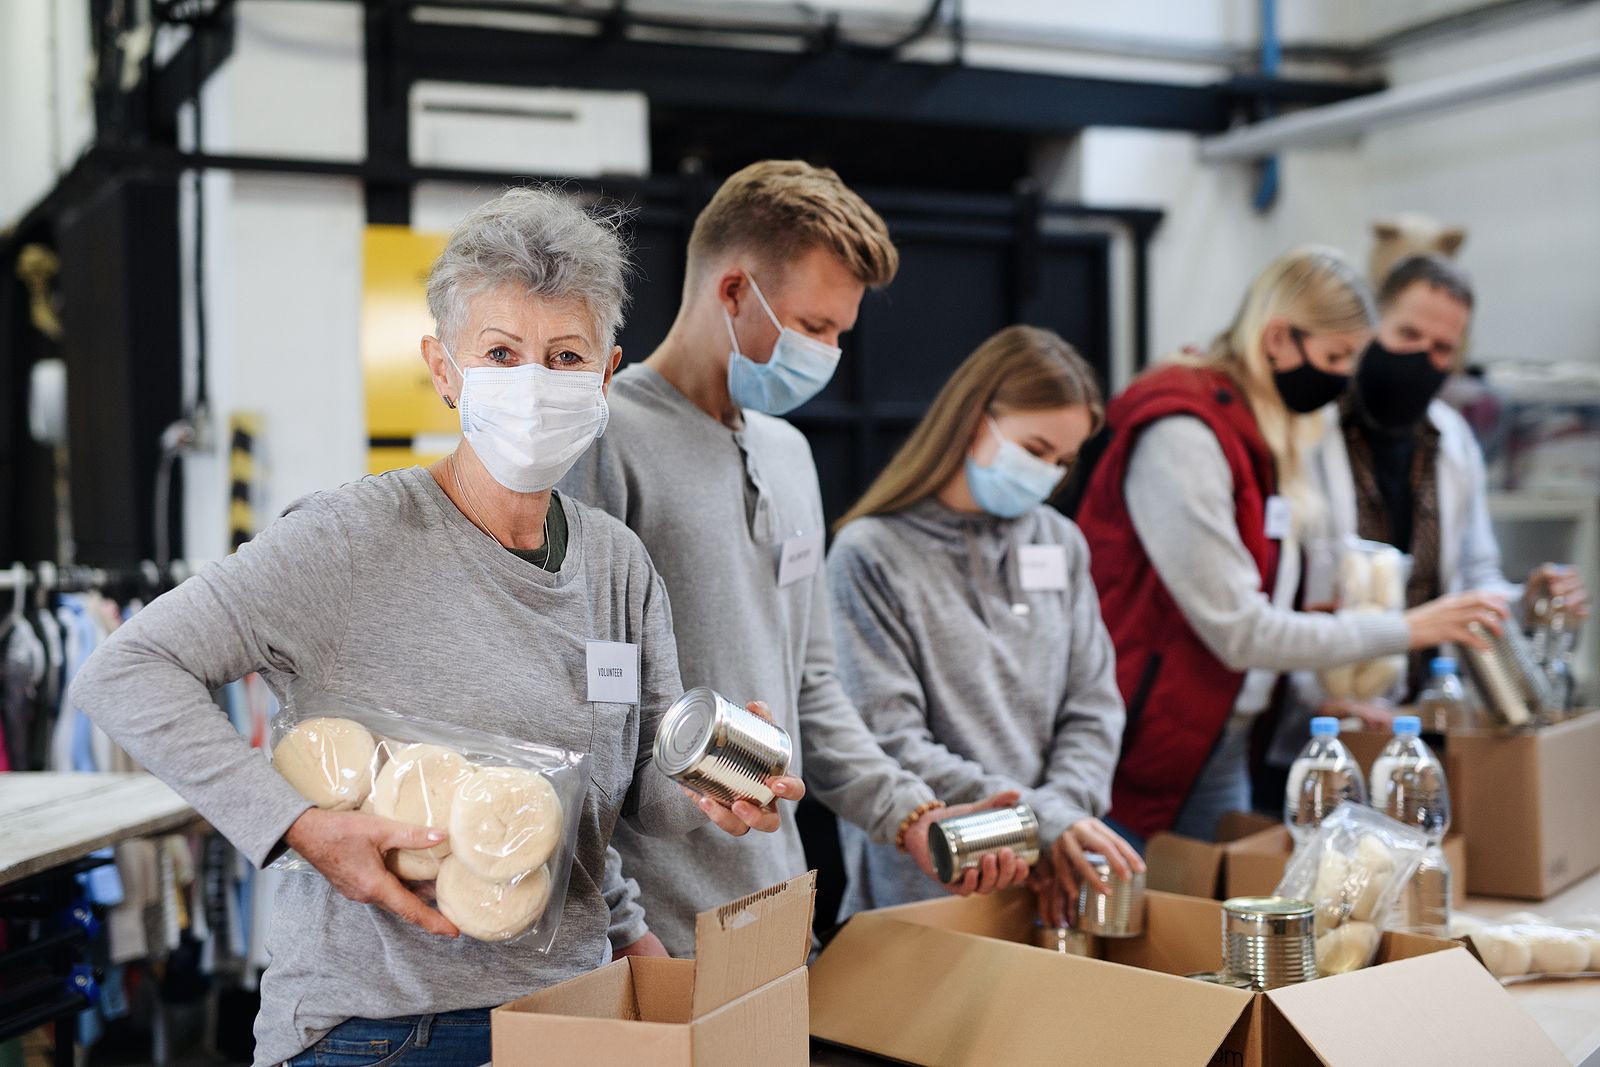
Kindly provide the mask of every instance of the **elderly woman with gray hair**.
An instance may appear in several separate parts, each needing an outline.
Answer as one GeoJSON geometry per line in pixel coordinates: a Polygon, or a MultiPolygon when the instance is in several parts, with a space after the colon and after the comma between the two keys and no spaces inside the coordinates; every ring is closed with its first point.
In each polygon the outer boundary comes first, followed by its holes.
{"type": "MultiPolygon", "coordinates": [[[[422,353],[443,402],[460,410],[465,441],[435,466],[394,471],[301,499],[250,543],[150,605],[106,642],[79,674],[71,698],[135,758],[174,788],[258,866],[291,846],[322,875],[284,878],[274,912],[256,1036],[256,1064],[480,1064],[489,1060],[488,1007],[594,968],[610,958],[608,892],[622,885],[607,844],[619,816],[645,833],[674,835],[711,820],[731,834],[777,828],[777,814],[748,805],[695,804],[647,762],[659,718],[681,689],[666,592],[641,543],[620,521],[553,493],[551,488],[605,428],[607,387],[622,352],[613,344],[625,300],[626,254],[613,219],[598,218],[547,189],[515,189],[475,211],[455,231],[429,276],[428,297],[439,335],[422,339],[422,353]],[[428,847],[443,835],[362,813],[314,809],[233,729],[208,691],[255,670],[287,701],[296,678],[330,694],[590,754],[593,783],[584,801],[563,920],[550,951],[467,939],[385,869],[385,852],[428,847]],[[585,685],[588,642],[622,642],[638,647],[637,703],[592,702],[585,685]]],[[[793,801],[804,792],[798,779],[779,778],[773,791],[793,801]]]]}

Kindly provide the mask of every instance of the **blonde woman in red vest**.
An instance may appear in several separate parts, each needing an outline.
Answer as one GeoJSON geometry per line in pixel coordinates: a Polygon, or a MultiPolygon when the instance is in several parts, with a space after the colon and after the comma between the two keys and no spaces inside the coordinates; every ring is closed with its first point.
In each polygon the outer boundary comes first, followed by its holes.
{"type": "Polygon", "coordinates": [[[1145,373],[1108,407],[1107,427],[1075,517],[1090,546],[1093,573],[1117,655],[1118,684],[1128,708],[1121,757],[1114,777],[1109,820],[1141,840],[1165,829],[1209,841],[1223,812],[1250,807],[1249,743],[1252,724],[1269,705],[1279,672],[1322,668],[1444,643],[1473,642],[1468,624],[1479,621],[1497,632],[1506,609],[1502,598],[1479,591],[1446,596],[1403,613],[1311,613],[1295,610],[1301,570],[1297,534],[1313,525],[1321,506],[1303,473],[1301,452],[1315,423],[1305,417],[1340,396],[1377,320],[1372,297],[1358,271],[1332,249],[1307,247],[1280,256],[1252,283],[1232,323],[1204,352],[1145,373]]]}

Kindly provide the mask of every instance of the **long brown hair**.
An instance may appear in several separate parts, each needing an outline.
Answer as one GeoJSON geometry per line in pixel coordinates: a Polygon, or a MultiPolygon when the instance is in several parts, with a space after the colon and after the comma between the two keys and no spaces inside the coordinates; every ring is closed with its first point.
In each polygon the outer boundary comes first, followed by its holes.
{"type": "Polygon", "coordinates": [[[834,526],[835,533],[857,518],[899,511],[937,493],[960,469],[980,421],[987,414],[1083,405],[1089,408],[1095,430],[1105,416],[1101,394],[1092,369],[1068,342],[1049,329],[1020,325],[1006,327],[986,340],[955,370],[909,438],[858,501],[834,526]]]}

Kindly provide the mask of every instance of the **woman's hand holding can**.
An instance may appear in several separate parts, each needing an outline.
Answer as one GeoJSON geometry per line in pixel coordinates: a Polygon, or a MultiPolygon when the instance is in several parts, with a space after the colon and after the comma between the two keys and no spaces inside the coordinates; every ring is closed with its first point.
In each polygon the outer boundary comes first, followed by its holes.
{"type": "MultiPolygon", "coordinates": [[[[759,805],[747,799],[736,800],[730,805],[686,788],[683,793],[697,804],[712,822],[725,832],[733,836],[742,836],[752,830],[769,833],[777,831],[782,822],[776,807],[776,800],[798,802],[806,793],[805,787],[800,778],[785,774],[766,778],[765,783],[776,799],[767,805],[759,805]]],[[[768,722],[774,721],[767,705],[759,700],[746,704],[746,710],[768,722]]]]}

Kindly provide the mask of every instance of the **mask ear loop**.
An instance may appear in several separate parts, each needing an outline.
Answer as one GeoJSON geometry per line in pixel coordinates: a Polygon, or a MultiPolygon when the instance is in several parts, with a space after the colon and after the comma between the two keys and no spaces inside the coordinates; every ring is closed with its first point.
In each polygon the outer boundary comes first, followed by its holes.
{"type": "MultiPolygon", "coordinates": [[[[440,338],[435,337],[450,364],[457,372],[461,380],[461,387],[457,395],[464,395],[466,387],[466,379],[464,371],[454,359],[447,345],[440,338]]],[[[458,406],[458,402],[446,394],[444,401],[449,409],[455,410],[458,406]]]]}
{"type": "Polygon", "coordinates": [[[746,271],[745,273],[753,291],[764,310],[775,327],[781,334],[785,329],[766,300],[759,286],[750,272],[746,271]]]}

